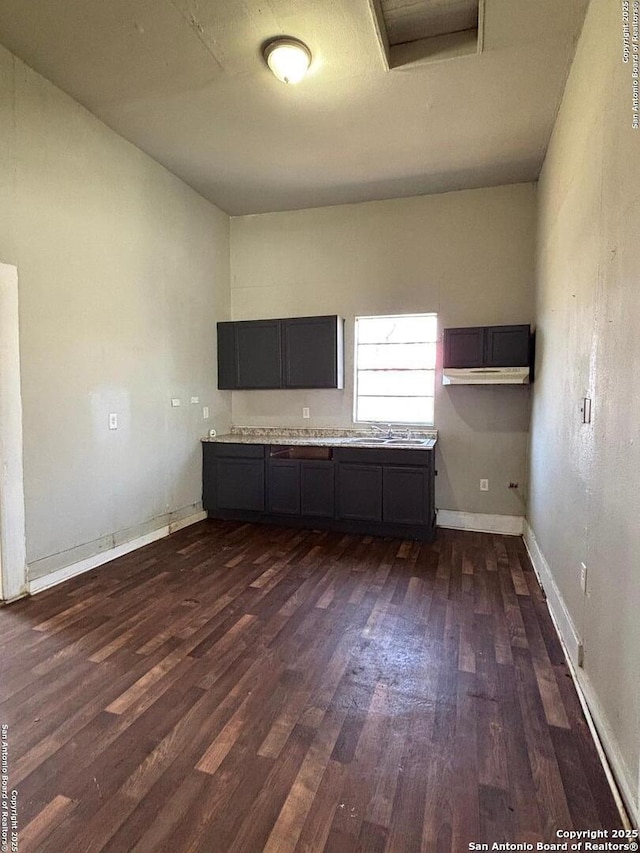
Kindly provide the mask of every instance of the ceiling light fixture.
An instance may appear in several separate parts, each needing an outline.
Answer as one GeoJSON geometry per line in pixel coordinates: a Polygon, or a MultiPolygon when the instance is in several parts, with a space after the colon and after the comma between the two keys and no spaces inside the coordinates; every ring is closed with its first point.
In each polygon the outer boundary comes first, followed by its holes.
{"type": "Polygon", "coordinates": [[[308,71],[312,57],[310,50],[305,44],[297,39],[289,37],[279,37],[269,42],[263,49],[264,59],[275,76],[283,82],[294,84],[300,82],[308,71]]]}

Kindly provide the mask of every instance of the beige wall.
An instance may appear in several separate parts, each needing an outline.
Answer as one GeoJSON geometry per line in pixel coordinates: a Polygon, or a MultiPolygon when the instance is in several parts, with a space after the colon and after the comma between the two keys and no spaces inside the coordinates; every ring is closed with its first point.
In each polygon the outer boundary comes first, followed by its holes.
{"type": "Polygon", "coordinates": [[[31,577],[36,577],[161,526],[168,521],[195,512],[201,496],[200,436],[208,425],[203,421],[201,405],[211,406],[213,424],[224,429],[230,418],[230,396],[216,391],[215,320],[229,317],[229,218],[104,125],[59,90],[0,47],[0,259],[18,266],[19,282],[27,543],[31,577]],[[120,429],[108,431],[108,413],[118,412],[120,429]],[[183,400],[180,408],[169,407],[172,396],[183,400]],[[199,406],[189,404],[192,395],[201,397],[199,406]]]}
{"type": "MultiPolygon", "coordinates": [[[[239,217],[231,219],[232,316],[236,319],[337,313],[346,319],[346,386],[344,391],[233,392],[233,421],[239,425],[352,426],[353,380],[353,328],[355,315],[437,311],[441,330],[445,326],[531,322],[533,310],[533,268],[536,205],[535,188],[528,184],[337,207],[239,217]],[[302,406],[311,408],[311,420],[302,421],[302,406]]],[[[524,515],[530,388],[442,387],[439,352],[435,424],[440,431],[437,489],[437,507],[468,512],[524,515]],[[479,492],[479,478],[490,478],[490,492],[479,492]],[[520,493],[507,489],[510,481],[520,483],[520,493]]]]}
{"type": "Polygon", "coordinates": [[[640,749],[640,464],[638,372],[640,368],[640,241],[640,131],[632,131],[632,68],[622,63],[621,6],[608,0],[592,0],[541,178],[539,190],[540,219],[537,258],[538,360],[532,419],[529,515],[531,526],[577,634],[584,644],[584,667],[578,672],[630,805],[638,812],[640,749]],[[587,394],[594,398],[592,424],[581,423],[580,401],[587,394]],[[588,595],[583,594],[580,584],[580,562],[587,565],[588,595]]]}

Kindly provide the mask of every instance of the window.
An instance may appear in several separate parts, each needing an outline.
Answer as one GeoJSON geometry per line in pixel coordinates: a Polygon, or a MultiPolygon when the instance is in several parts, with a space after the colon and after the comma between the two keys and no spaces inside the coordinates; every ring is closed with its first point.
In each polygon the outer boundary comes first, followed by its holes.
{"type": "Polygon", "coordinates": [[[437,314],[414,314],[389,316],[357,317],[355,323],[355,421],[433,425],[434,420],[435,366],[436,354],[437,314]]]}

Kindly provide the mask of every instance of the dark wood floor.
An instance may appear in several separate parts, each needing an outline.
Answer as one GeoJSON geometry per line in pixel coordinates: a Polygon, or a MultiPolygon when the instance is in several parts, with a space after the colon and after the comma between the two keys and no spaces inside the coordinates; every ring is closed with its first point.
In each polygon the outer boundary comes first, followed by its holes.
{"type": "Polygon", "coordinates": [[[192,527],[47,592],[1,610],[2,662],[0,721],[9,724],[10,787],[19,790],[20,853],[231,851],[378,851],[436,853],[467,851],[469,842],[556,840],[555,828],[613,828],[621,825],[539,587],[519,538],[440,530],[434,544],[208,521],[192,527]]]}

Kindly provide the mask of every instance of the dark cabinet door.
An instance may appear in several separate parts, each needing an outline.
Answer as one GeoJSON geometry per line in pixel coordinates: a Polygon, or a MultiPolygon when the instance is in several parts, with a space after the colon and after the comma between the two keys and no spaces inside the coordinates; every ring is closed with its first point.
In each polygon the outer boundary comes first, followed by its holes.
{"type": "Polygon", "coordinates": [[[444,329],[444,368],[482,367],[484,362],[484,327],[471,327],[467,328],[444,329]]]}
{"type": "Polygon", "coordinates": [[[487,327],[485,331],[485,349],[484,358],[485,366],[500,367],[522,367],[530,364],[530,327],[526,325],[515,325],[513,326],[505,326],[487,327]]]}
{"type": "Polygon", "coordinates": [[[279,320],[266,321],[248,321],[235,323],[235,337],[237,380],[237,389],[269,389],[282,387],[281,332],[281,324],[279,320]]]}
{"type": "Polygon", "coordinates": [[[422,467],[406,467],[384,466],[383,473],[383,522],[412,525],[424,525],[430,523],[432,514],[429,497],[429,483],[431,474],[428,468],[422,467]]]}
{"type": "Polygon", "coordinates": [[[371,465],[339,463],[338,468],[338,518],[349,520],[382,521],[382,467],[378,465],[371,465]]]}
{"type": "Polygon", "coordinates": [[[343,388],[343,320],[335,316],[286,319],[282,321],[284,358],[284,386],[292,388],[343,388]]]}
{"type": "Polygon", "coordinates": [[[334,516],[334,464],[329,461],[301,461],[301,511],[303,516],[330,518],[334,516]]]}
{"type": "Polygon", "coordinates": [[[216,457],[215,464],[215,480],[216,502],[217,508],[228,510],[232,509],[252,511],[263,511],[265,506],[264,458],[247,458],[231,457],[216,457]]]}
{"type": "Polygon", "coordinates": [[[203,508],[206,510],[214,510],[216,505],[216,466],[215,447],[212,443],[202,442],[203,462],[203,508]]]}
{"type": "Polygon", "coordinates": [[[300,515],[300,462],[296,460],[270,460],[268,466],[268,511],[275,514],[300,515]]]}
{"type": "Polygon", "coordinates": [[[237,375],[236,356],[235,333],[235,324],[232,322],[221,322],[217,324],[217,351],[218,373],[218,389],[233,389],[237,388],[237,375]]]}

